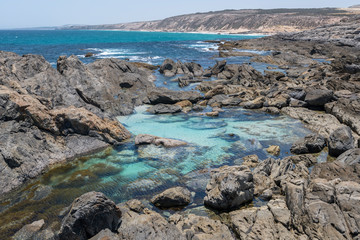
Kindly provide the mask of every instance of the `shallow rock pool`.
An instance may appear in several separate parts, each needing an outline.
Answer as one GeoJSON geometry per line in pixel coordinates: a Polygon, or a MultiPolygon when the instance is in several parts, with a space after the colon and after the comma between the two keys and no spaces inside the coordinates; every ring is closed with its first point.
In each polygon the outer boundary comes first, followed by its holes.
{"type": "Polygon", "coordinates": [[[69,163],[54,168],[22,189],[13,193],[0,201],[0,236],[10,236],[23,225],[39,219],[44,219],[53,229],[57,229],[62,218],[61,212],[77,197],[88,191],[98,191],[102,192],[117,203],[134,198],[145,199],[150,199],[154,194],[173,186],[186,186],[192,191],[193,199],[192,204],[183,211],[197,211],[201,208],[206,184],[209,178],[211,169],[224,165],[241,164],[241,157],[252,154],[257,154],[261,160],[271,156],[264,150],[271,145],[279,145],[281,149],[280,158],[290,155],[291,144],[311,132],[305,128],[301,122],[282,115],[271,115],[258,111],[245,110],[241,108],[230,108],[220,113],[219,117],[208,117],[201,113],[192,112],[187,114],[181,113],[174,115],[151,115],[146,112],[147,106],[136,107],[136,113],[118,118],[134,136],[141,133],[186,141],[189,145],[173,148],[167,148],[151,145],[134,146],[134,138],[114,148],[110,148],[93,155],[80,158],[69,163]]]}

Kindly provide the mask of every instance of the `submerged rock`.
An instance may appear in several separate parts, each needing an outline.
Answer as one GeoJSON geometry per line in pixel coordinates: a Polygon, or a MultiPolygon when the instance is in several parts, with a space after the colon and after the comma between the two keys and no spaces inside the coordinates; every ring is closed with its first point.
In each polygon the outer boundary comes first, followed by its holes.
{"type": "Polygon", "coordinates": [[[181,187],[175,187],[166,190],[163,192],[154,196],[151,200],[152,203],[156,206],[162,208],[178,207],[188,205],[190,202],[191,198],[191,194],[189,190],[185,188],[181,187]]]}
{"type": "Polygon", "coordinates": [[[271,145],[273,146],[269,146],[266,150],[269,154],[276,156],[278,156],[280,153],[280,147],[275,145],[271,145]]]}
{"type": "Polygon", "coordinates": [[[249,168],[245,166],[224,166],[220,168],[213,171],[211,179],[206,188],[206,195],[204,199],[204,204],[212,208],[222,210],[226,210],[235,208],[239,207],[244,204],[252,201],[254,192],[253,176],[249,168]]]}
{"type": "Polygon", "coordinates": [[[99,192],[89,192],[74,200],[71,206],[70,211],[64,218],[62,221],[61,228],[59,234],[59,239],[70,240],[87,239],[92,237],[99,233],[102,230],[107,228],[112,231],[116,231],[120,223],[122,213],[115,203],[99,192]]]}
{"type": "Polygon", "coordinates": [[[161,145],[165,147],[175,147],[187,145],[187,143],[183,141],[173,139],[163,138],[151,135],[145,134],[140,134],[135,137],[135,144],[137,145],[146,144],[150,144],[161,145]]]}
{"type": "Polygon", "coordinates": [[[33,222],[34,223],[28,224],[23,227],[17,232],[16,232],[12,238],[14,240],[28,240],[37,239],[38,235],[37,235],[43,227],[45,224],[44,220],[42,218],[41,220],[33,222]]]}

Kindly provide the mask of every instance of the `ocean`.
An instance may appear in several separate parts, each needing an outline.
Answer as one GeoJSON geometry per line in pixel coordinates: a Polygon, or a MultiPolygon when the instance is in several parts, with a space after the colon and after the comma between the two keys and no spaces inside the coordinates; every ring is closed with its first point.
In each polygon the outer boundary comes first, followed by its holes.
{"type": "MultiPolygon", "coordinates": [[[[193,193],[193,203],[182,210],[207,215],[208,211],[203,206],[204,189],[211,170],[222,165],[232,165],[241,163],[241,157],[252,154],[257,154],[261,160],[271,156],[264,150],[271,144],[279,145],[282,151],[280,157],[288,156],[291,144],[310,132],[298,121],[282,115],[270,115],[266,113],[236,108],[223,112],[216,118],[204,117],[196,113],[169,115],[151,115],[146,112],[146,106],[139,106],[133,115],[117,117],[133,135],[144,133],[183,140],[189,143],[187,146],[169,149],[156,146],[135,146],[132,139],[115,148],[92,155],[83,157],[52,170],[0,201],[0,236],[10,236],[25,224],[44,218],[48,226],[58,226],[60,220],[59,213],[77,197],[88,191],[101,191],[117,203],[136,198],[147,200],[156,193],[172,186],[187,186],[193,193]]],[[[0,50],[14,52],[18,54],[41,54],[55,67],[57,59],[60,55],[77,55],[85,64],[103,58],[116,58],[158,65],[168,58],[185,62],[192,61],[199,63],[205,68],[214,65],[217,60],[223,60],[218,53],[216,41],[247,39],[256,37],[254,36],[176,33],[105,31],[0,31],[0,50]],[[84,56],[90,52],[95,55],[88,58],[84,56]]],[[[155,73],[157,85],[179,90],[177,83],[171,83],[171,79],[155,73]],[[164,80],[170,84],[164,85],[164,80]]],[[[230,63],[250,63],[250,57],[231,57],[225,59],[230,63]]],[[[264,71],[269,64],[251,63],[257,70],[264,71]]],[[[172,214],[172,210],[163,211],[157,210],[162,214],[167,215],[172,214]]],[[[254,205],[264,204],[259,200],[254,199],[254,205]]],[[[267,52],[256,52],[262,55],[270,54],[267,52]]],[[[193,89],[195,85],[190,85],[187,89],[193,89]]]]}

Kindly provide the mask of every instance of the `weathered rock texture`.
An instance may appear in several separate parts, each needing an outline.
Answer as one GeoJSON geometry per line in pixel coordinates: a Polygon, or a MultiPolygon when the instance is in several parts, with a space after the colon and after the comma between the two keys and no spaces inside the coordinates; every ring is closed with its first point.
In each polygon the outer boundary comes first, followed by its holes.
{"type": "Polygon", "coordinates": [[[206,188],[206,195],[204,199],[204,203],[205,205],[215,209],[226,210],[238,207],[248,202],[252,201],[254,192],[253,176],[249,168],[245,166],[225,166],[213,171],[211,179],[206,188]]]}
{"type": "Polygon", "coordinates": [[[152,89],[154,85],[150,81],[152,75],[149,71],[140,69],[129,63],[113,59],[100,60],[86,66],[74,56],[68,57],[60,57],[58,61],[58,70],[54,69],[42,56],[30,55],[19,56],[13,53],[0,52],[0,194],[6,193],[30,179],[34,178],[48,169],[51,165],[105,148],[130,137],[130,133],[118,122],[103,117],[111,117],[121,114],[130,113],[135,106],[148,101],[147,90],[152,89]]]}
{"type": "Polygon", "coordinates": [[[116,231],[119,225],[122,214],[120,209],[116,206],[114,202],[106,198],[102,193],[94,192],[89,192],[76,199],[72,204],[68,214],[64,217],[59,234],[59,239],[78,240],[85,240],[94,236],[102,230],[107,228],[112,231],[116,231]]]}

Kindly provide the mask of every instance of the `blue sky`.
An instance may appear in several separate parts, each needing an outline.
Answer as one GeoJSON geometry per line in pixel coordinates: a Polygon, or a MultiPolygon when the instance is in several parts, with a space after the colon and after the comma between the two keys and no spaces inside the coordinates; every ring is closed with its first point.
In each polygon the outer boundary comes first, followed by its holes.
{"type": "Polygon", "coordinates": [[[360,4],[360,0],[272,0],[250,0],[245,1],[239,0],[178,0],[174,1],[168,0],[134,0],[130,1],[118,0],[104,0],[100,1],[88,0],[0,0],[0,28],[16,28],[29,27],[52,26],[59,26],[69,24],[94,24],[117,23],[148,20],[156,20],[171,16],[189,13],[202,12],[229,9],[238,9],[261,8],[265,9],[274,8],[296,8],[331,7],[346,7],[357,4],[360,4]]]}

